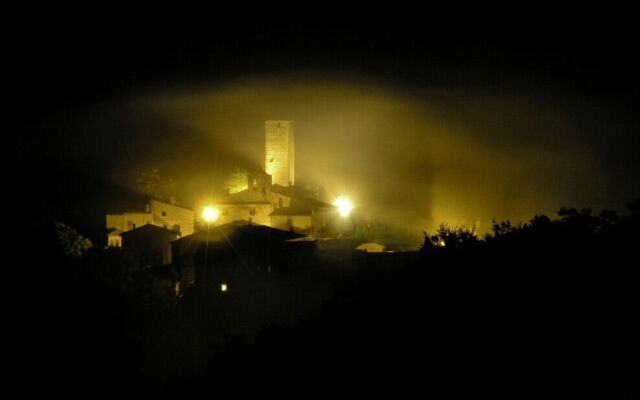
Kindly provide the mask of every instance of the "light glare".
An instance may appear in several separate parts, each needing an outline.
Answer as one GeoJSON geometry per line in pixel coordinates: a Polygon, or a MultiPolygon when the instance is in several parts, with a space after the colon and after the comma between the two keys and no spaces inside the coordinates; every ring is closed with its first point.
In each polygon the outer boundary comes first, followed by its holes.
{"type": "Polygon", "coordinates": [[[209,223],[213,222],[218,219],[219,214],[219,210],[215,207],[211,206],[208,206],[204,208],[202,213],[202,217],[205,221],[209,223]]]}
{"type": "Polygon", "coordinates": [[[344,196],[341,196],[336,199],[334,203],[335,205],[338,209],[339,214],[343,217],[345,217],[349,216],[353,209],[353,204],[350,199],[344,196]]]}

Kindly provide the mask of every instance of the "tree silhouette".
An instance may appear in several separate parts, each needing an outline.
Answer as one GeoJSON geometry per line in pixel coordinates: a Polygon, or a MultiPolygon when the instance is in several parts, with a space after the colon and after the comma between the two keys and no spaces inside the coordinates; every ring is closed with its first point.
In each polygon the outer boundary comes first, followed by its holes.
{"type": "Polygon", "coordinates": [[[234,169],[229,175],[227,179],[225,180],[224,185],[225,190],[230,194],[238,193],[244,190],[248,189],[248,178],[249,174],[247,170],[242,169],[238,168],[234,168],[234,169]]]}
{"type": "Polygon", "coordinates": [[[457,227],[451,227],[443,223],[439,227],[433,235],[429,236],[426,232],[424,233],[425,239],[423,244],[420,250],[424,251],[430,248],[439,248],[437,247],[452,249],[472,248],[479,240],[475,232],[475,228],[471,228],[463,226],[457,227]]]}
{"type": "Polygon", "coordinates": [[[76,230],[65,224],[60,222],[55,222],[54,227],[60,248],[60,251],[62,255],[73,258],[80,258],[86,251],[92,247],[91,241],[79,234],[76,230]]]}

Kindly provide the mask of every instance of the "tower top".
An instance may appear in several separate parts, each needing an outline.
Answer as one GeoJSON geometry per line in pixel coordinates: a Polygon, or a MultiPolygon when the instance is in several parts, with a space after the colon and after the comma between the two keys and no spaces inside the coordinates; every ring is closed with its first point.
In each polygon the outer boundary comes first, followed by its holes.
{"type": "Polygon", "coordinates": [[[272,183],[284,186],[294,186],[294,122],[289,120],[267,120],[265,123],[265,171],[272,176],[272,183]]]}

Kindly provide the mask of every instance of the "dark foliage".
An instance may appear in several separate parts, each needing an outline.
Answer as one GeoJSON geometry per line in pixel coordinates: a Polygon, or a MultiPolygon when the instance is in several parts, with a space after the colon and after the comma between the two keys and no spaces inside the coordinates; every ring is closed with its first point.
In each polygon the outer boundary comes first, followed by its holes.
{"type": "Polygon", "coordinates": [[[91,397],[118,397],[126,393],[130,395],[142,395],[149,392],[149,380],[137,370],[137,364],[142,356],[140,343],[133,334],[131,321],[152,309],[160,310],[170,305],[171,298],[164,285],[147,272],[136,267],[131,256],[117,249],[88,248],[81,237],[65,225],[41,222],[31,234],[37,238],[41,249],[32,249],[27,258],[28,280],[23,281],[19,313],[20,343],[19,362],[16,366],[21,378],[20,391],[23,395],[46,393],[57,395],[91,397]],[[61,235],[61,225],[69,234],[61,235]],[[81,241],[81,246],[74,246],[74,242],[81,241]]]}
{"type": "MultiPolygon", "coordinates": [[[[186,295],[177,305],[154,274],[138,269],[126,253],[115,250],[89,250],[80,257],[66,257],[54,235],[44,236],[46,251],[38,258],[43,278],[34,286],[40,296],[29,311],[31,335],[26,339],[28,377],[42,382],[54,393],[118,396],[123,394],[177,398],[239,396],[253,392],[301,397],[311,395],[388,395],[399,397],[418,395],[435,398],[539,398],[624,399],[639,398],[640,331],[636,324],[639,300],[637,268],[640,208],[635,201],[626,216],[609,211],[562,209],[556,219],[538,215],[526,224],[494,223],[492,233],[481,239],[470,229],[442,226],[434,235],[426,235],[421,252],[409,258],[399,254],[368,255],[352,265],[343,262],[337,270],[324,264],[320,276],[305,269],[305,284],[313,283],[317,275],[331,282],[333,290],[319,313],[309,314],[294,324],[269,323],[254,333],[228,335],[222,344],[210,336],[219,311],[232,300],[250,303],[248,297],[270,302],[269,297],[254,290],[233,297],[186,295]],[[181,338],[180,352],[196,348],[188,339],[204,336],[212,346],[208,362],[199,375],[154,377],[140,370],[140,361],[156,352],[154,360],[162,360],[173,337],[181,338]],[[165,335],[158,347],[144,345],[165,335]]],[[[281,290],[296,284],[295,270],[276,279],[281,290]]]]}
{"type": "Polygon", "coordinates": [[[205,377],[190,388],[211,393],[241,393],[257,387],[277,393],[372,394],[388,393],[399,396],[417,393],[434,398],[464,398],[479,396],[511,398],[635,398],[639,395],[640,363],[640,331],[636,325],[638,300],[636,259],[639,235],[638,212],[630,206],[630,215],[622,217],[611,211],[595,214],[590,210],[561,209],[558,220],[538,215],[528,223],[514,226],[508,222],[495,223],[492,234],[480,240],[472,230],[442,226],[434,236],[426,235],[419,262],[393,271],[383,288],[374,291],[360,287],[356,290],[338,289],[318,316],[301,320],[296,326],[265,326],[252,344],[243,337],[229,337],[225,345],[214,349],[205,377]]]}

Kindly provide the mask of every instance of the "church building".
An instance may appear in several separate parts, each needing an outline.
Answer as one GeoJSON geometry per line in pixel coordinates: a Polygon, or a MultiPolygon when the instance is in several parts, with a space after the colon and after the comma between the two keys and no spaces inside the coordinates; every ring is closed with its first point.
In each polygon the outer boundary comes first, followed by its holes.
{"type": "MultiPolygon", "coordinates": [[[[228,194],[225,199],[216,205],[219,213],[216,224],[221,225],[237,221],[245,221],[314,237],[328,237],[335,234],[335,225],[338,215],[336,207],[319,199],[317,193],[295,186],[294,121],[270,120],[265,122],[265,159],[264,169],[257,165],[246,174],[246,183],[243,182],[238,191],[228,194]]],[[[178,205],[173,202],[165,202],[155,199],[150,199],[143,210],[106,215],[107,238],[109,246],[122,247],[122,234],[149,225],[167,229],[177,233],[178,237],[185,237],[195,232],[195,214],[193,210],[178,205]]]]}
{"type": "Polygon", "coordinates": [[[294,121],[265,121],[265,165],[264,170],[257,166],[247,174],[247,189],[230,195],[221,203],[217,205],[220,213],[217,223],[223,224],[239,220],[246,220],[258,224],[318,237],[330,236],[332,223],[337,217],[336,207],[320,200],[316,193],[295,186],[294,121]]]}

